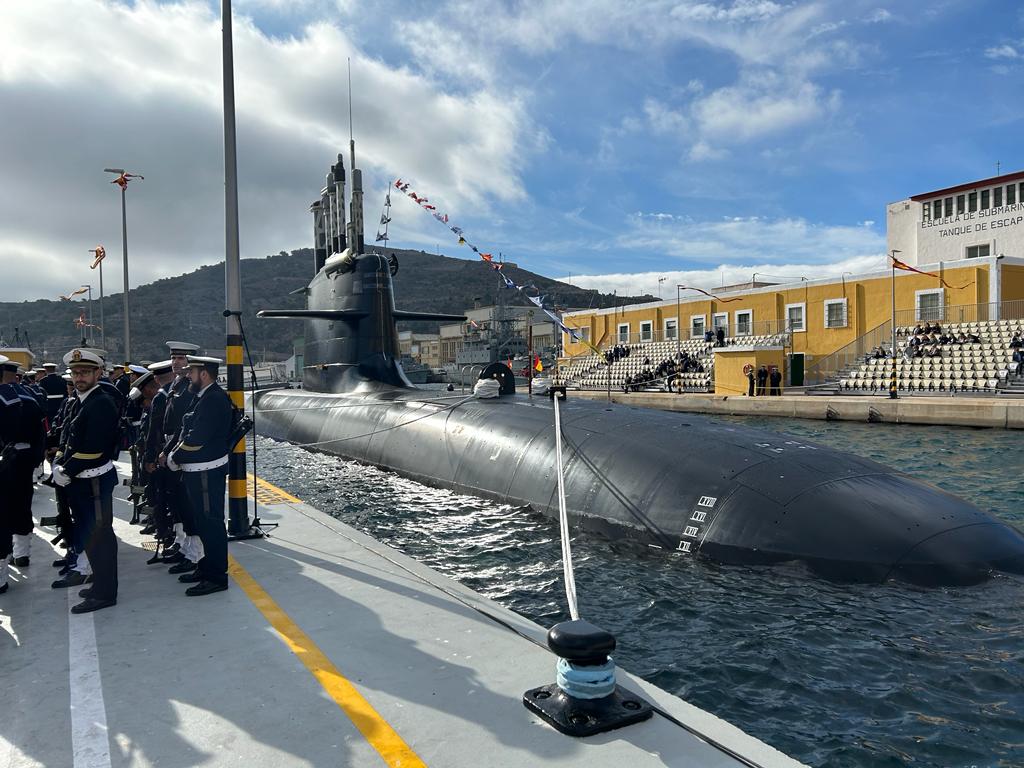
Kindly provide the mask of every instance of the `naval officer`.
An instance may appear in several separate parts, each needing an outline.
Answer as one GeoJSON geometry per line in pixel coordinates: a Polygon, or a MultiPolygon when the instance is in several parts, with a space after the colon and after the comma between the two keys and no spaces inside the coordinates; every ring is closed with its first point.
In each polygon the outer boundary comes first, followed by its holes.
{"type": "Polygon", "coordinates": [[[73,420],[64,428],[68,432],[64,452],[54,465],[54,482],[66,488],[78,539],[89,562],[93,576],[93,585],[79,593],[85,600],[71,608],[72,613],[85,613],[115,605],[117,596],[117,544],[113,529],[113,491],[117,481],[117,472],[112,462],[118,451],[119,408],[114,398],[100,382],[103,370],[103,358],[88,350],[74,349],[63,360],[70,370],[80,404],[73,420]]]}
{"type": "MultiPolygon", "coordinates": [[[[165,477],[165,494],[172,517],[176,540],[162,558],[165,563],[173,563],[171,573],[180,574],[194,569],[203,555],[201,540],[195,527],[194,512],[191,507],[179,473],[168,473],[165,477]]],[[[164,415],[164,439],[162,451],[158,457],[158,464],[166,467],[166,456],[180,440],[183,416],[192,408],[195,395],[191,388],[189,376],[188,355],[198,352],[198,345],[179,341],[167,341],[175,379],[170,388],[164,415]]]]}
{"type": "Polygon", "coordinates": [[[170,387],[174,377],[172,360],[167,360],[147,366],[158,388],[152,397],[143,437],[143,466],[148,478],[146,494],[147,504],[153,511],[150,523],[151,531],[143,529],[143,533],[155,533],[157,538],[163,541],[165,547],[174,541],[165,492],[167,469],[157,463],[164,441],[164,417],[168,401],[170,387]]]}
{"type": "Polygon", "coordinates": [[[227,536],[224,517],[225,486],[228,469],[229,442],[234,419],[233,406],[229,397],[216,381],[221,360],[209,357],[188,356],[190,386],[195,394],[195,404],[184,417],[181,440],[167,456],[167,467],[175,472],[181,471],[205,553],[194,573],[179,575],[179,581],[196,584],[185,591],[188,596],[201,596],[228,589],[227,565],[227,536]]]}

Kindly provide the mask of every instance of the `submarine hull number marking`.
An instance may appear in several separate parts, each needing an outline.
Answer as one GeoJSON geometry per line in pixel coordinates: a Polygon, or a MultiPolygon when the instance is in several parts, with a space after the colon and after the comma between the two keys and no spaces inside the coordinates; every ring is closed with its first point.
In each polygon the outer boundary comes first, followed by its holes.
{"type": "Polygon", "coordinates": [[[688,539],[697,540],[701,538],[701,532],[702,524],[706,522],[708,513],[707,511],[713,508],[717,501],[717,497],[707,496],[701,496],[696,505],[705,509],[693,509],[689,521],[696,524],[686,526],[676,549],[677,552],[692,554],[693,541],[688,539]]]}

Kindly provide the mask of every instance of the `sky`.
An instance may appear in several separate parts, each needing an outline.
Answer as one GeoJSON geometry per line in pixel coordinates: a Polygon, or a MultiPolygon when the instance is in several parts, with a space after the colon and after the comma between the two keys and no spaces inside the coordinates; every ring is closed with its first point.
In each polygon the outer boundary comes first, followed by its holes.
{"type": "MultiPolygon", "coordinates": [[[[772,0],[380,1],[346,0],[234,0],[234,25],[241,254],[248,259],[311,245],[310,203],[317,198],[326,170],[349,139],[347,61],[351,60],[353,116],[359,166],[363,167],[368,242],[391,182],[400,177],[463,228],[474,243],[532,271],[609,292],[671,296],[679,283],[708,287],[752,279],[800,279],[885,267],[885,204],[934,189],[1024,168],[1019,146],[1024,126],[1024,10],[1018,2],[983,0],[776,2],[772,0]]],[[[2,0],[0,21],[0,300],[51,299],[97,279],[88,249],[104,244],[106,293],[122,286],[120,194],[102,169],[116,166],[143,175],[126,192],[131,286],[193,270],[224,259],[223,125],[219,2],[133,0],[2,0]]],[[[390,245],[470,258],[448,230],[401,195],[395,195],[390,245]]]]}

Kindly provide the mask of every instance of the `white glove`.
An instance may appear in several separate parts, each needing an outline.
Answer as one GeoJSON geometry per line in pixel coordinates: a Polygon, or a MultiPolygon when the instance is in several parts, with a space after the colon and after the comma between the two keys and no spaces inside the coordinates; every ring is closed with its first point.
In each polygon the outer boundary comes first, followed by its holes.
{"type": "Polygon", "coordinates": [[[167,456],[166,461],[166,465],[169,470],[174,471],[180,471],[180,467],[173,459],[173,452],[167,456]]]}
{"type": "Polygon", "coordinates": [[[59,465],[54,465],[53,470],[53,480],[58,486],[65,487],[70,484],[71,478],[66,473],[63,467],[59,465]]]}

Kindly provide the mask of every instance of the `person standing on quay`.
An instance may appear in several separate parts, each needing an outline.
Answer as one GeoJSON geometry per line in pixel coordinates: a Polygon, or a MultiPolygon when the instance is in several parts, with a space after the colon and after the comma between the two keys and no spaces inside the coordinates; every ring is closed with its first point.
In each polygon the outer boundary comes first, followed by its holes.
{"type": "MultiPolygon", "coordinates": [[[[68,433],[65,450],[53,467],[54,482],[66,489],[78,537],[93,572],[93,584],[79,593],[85,600],[71,608],[71,613],[86,613],[115,605],[117,596],[117,544],[113,529],[113,491],[117,481],[117,472],[112,461],[118,452],[119,434],[119,408],[115,400],[99,382],[103,372],[103,359],[87,349],[73,349],[63,360],[70,370],[80,405],[73,419],[66,427],[68,433]]],[[[57,582],[53,586],[75,586],[71,582],[64,584],[57,582]]]]}

